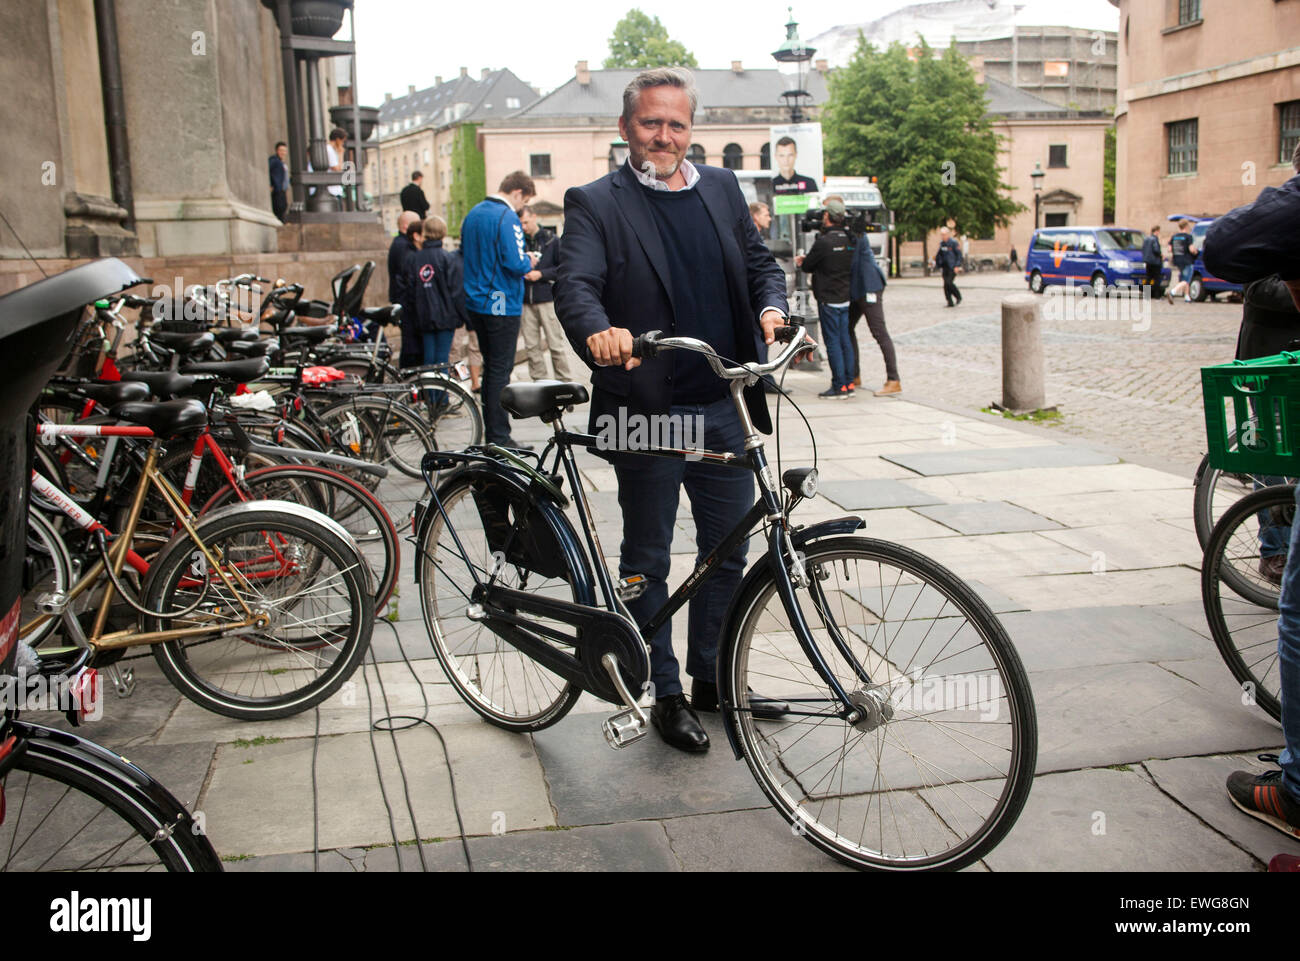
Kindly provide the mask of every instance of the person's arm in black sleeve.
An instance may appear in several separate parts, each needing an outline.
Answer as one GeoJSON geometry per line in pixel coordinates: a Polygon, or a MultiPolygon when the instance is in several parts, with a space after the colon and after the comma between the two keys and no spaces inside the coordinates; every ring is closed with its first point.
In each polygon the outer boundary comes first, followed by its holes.
{"type": "Polygon", "coordinates": [[[804,259],[800,269],[807,273],[813,273],[821,264],[829,249],[825,234],[819,234],[809,252],[804,259]]]}
{"type": "Polygon", "coordinates": [[[608,329],[612,326],[602,302],[607,276],[605,242],[599,222],[580,188],[570,188],[565,195],[565,231],[559,252],[559,263],[554,291],[556,313],[574,350],[591,365],[587,348],[587,338],[608,329]]]}
{"type": "Polygon", "coordinates": [[[468,317],[465,298],[463,275],[463,258],[453,252],[446,259],[447,282],[456,319],[456,327],[468,326],[468,317]]]}
{"type": "Polygon", "coordinates": [[[1204,242],[1204,263],[1211,273],[1231,282],[1243,284],[1277,274],[1287,281],[1300,280],[1300,246],[1297,242],[1297,225],[1300,221],[1300,190],[1266,188],[1254,203],[1238,208],[1219,218],[1211,225],[1204,242]]]}
{"type": "Polygon", "coordinates": [[[558,238],[553,237],[544,247],[541,252],[541,258],[535,268],[541,275],[539,282],[547,282],[554,283],[558,275],[558,265],[559,243],[558,238]]]}

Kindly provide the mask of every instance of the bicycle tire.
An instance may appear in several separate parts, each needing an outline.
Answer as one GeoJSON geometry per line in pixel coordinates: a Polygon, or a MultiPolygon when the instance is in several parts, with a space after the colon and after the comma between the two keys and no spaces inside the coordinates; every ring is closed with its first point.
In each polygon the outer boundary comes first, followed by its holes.
{"type": "MultiPolygon", "coordinates": [[[[520,733],[539,731],[556,723],[568,713],[582,693],[580,688],[552,673],[467,616],[470,590],[474,581],[452,535],[453,529],[470,560],[485,579],[493,567],[491,544],[475,501],[475,472],[465,470],[446,478],[439,486],[439,497],[451,525],[450,530],[436,504],[429,507],[417,548],[417,572],[423,617],[436,655],[450,684],[473,711],[497,727],[520,733]]],[[[567,579],[539,578],[530,586],[525,570],[513,565],[502,566],[500,583],[520,590],[547,590],[578,601],[574,585],[583,582],[571,559],[564,556],[567,579]]],[[[526,503],[521,492],[511,505],[526,503]]]]}
{"type": "MultiPolygon", "coordinates": [[[[1265,487],[1296,483],[1300,478],[1291,478],[1245,473],[1227,473],[1210,466],[1208,454],[1202,458],[1195,475],[1194,494],[1194,521],[1198,541],[1203,551],[1207,548],[1212,530],[1227,508],[1249,494],[1265,487]]],[[[1228,446],[1235,444],[1231,434],[1228,446]]]]}
{"type": "Polygon", "coordinates": [[[1259,522],[1259,514],[1278,510],[1295,519],[1295,486],[1274,486],[1253,493],[1229,508],[1213,529],[1202,567],[1202,600],[1212,637],[1230,671],[1256,705],[1275,720],[1280,721],[1280,685],[1277,624],[1280,588],[1260,571],[1259,535],[1244,532],[1244,528],[1259,522]],[[1253,582],[1250,590],[1240,589],[1245,582],[1253,582]],[[1232,591],[1232,595],[1224,594],[1224,585],[1232,591]]]}
{"type": "Polygon", "coordinates": [[[70,733],[14,721],[7,732],[18,736],[17,756],[3,778],[7,814],[0,828],[0,870],[145,870],[159,868],[174,872],[221,872],[221,861],[184,806],[159,783],[121,757],[92,742],[70,733]],[[38,821],[20,842],[29,804],[33,805],[38,821]],[[82,822],[82,826],[72,833],[69,822],[82,822]],[[44,862],[35,861],[53,845],[44,862]]]}
{"type": "Polygon", "coordinates": [[[474,395],[458,382],[450,378],[438,378],[431,389],[445,391],[448,395],[446,406],[437,406],[426,400],[424,407],[433,436],[434,450],[457,451],[482,444],[484,433],[482,412],[474,395]]]}
{"type": "MultiPolygon", "coordinates": [[[[205,708],[230,717],[253,720],[281,718],[300,713],[328,698],[353,674],[369,647],[375,619],[368,565],[346,533],[327,517],[298,505],[272,502],[233,505],[199,520],[196,532],[214,557],[224,558],[228,575],[244,582],[238,592],[254,608],[272,615],[267,630],[249,628],[227,638],[178,638],[153,645],[154,656],[165,675],[184,695],[205,708]],[[330,611],[321,615],[317,602],[335,600],[330,611]],[[286,675],[289,688],[266,693],[286,675]],[[252,588],[249,571],[264,587],[252,588]],[[307,590],[289,594],[301,582],[307,590]],[[268,597],[268,589],[281,592],[268,597]]],[[[144,618],[148,630],[210,625],[223,619],[242,621],[242,609],[215,572],[192,565],[195,543],[183,534],[174,537],[151,564],[144,594],[146,607],[161,612],[186,609],[197,600],[198,578],[205,579],[211,598],[191,620],[161,616],[144,618]]]]}
{"type": "MultiPolygon", "coordinates": [[[[20,624],[27,624],[37,616],[36,601],[41,593],[66,593],[74,582],[74,569],[70,553],[54,525],[34,506],[28,508],[28,526],[20,624]]],[[[41,626],[22,639],[34,648],[59,627],[60,619],[52,616],[41,626]]]]}
{"type": "Polygon", "coordinates": [[[1037,749],[1036,715],[1027,675],[1003,627],[985,603],[960,579],[933,561],[905,547],[857,536],[839,536],[812,542],[803,548],[811,587],[796,592],[822,654],[864,715],[854,726],[836,715],[839,705],[795,640],[770,567],[758,568],[742,587],[719,654],[719,670],[737,696],[727,707],[743,756],[764,793],[795,831],[838,860],[860,869],[899,871],[954,870],[978,861],[1004,837],[1020,815],[1032,785],[1037,749]],[[789,702],[791,713],[776,721],[754,717],[749,690],[789,702]],[[831,625],[843,633],[847,654],[831,642],[831,625]],[[974,703],[960,700],[959,680],[968,695],[974,679],[974,703]],[[846,761],[870,737],[853,770],[846,761]],[[877,799],[876,822],[868,836],[867,824],[877,799]],[[1010,710],[1007,722],[994,726],[1004,706],[1010,710]],[[935,781],[946,776],[958,777],[957,787],[935,781]],[[940,763],[931,760],[938,751],[951,751],[940,763]],[[937,646],[925,668],[915,666],[937,646]],[[861,822],[856,842],[846,834],[861,822]],[[914,818],[905,833],[899,819],[914,818]],[[938,683],[938,702],[928,700],[938,683]],[[942,674],[926,676],[937,665],[942,674]]]}
{"type": "MultiPolygon", "coordinates": [[[[320,511],[344,525],[363,552],[374,574],[376,615],[382,611],[394,591],[400,571],[400,544],[395,526],[384,507],[368,489],[342,474],[325,468],[287,465],[264,468],[247,473],[243,479],[243,487],[253,500],[285,500],[284,481],[304,485],[303,493],[311,501],[304,505],[320,511]],[[259,489],[265,489],[269,496],[258,496],[259,489]],[[343,506],[344,498],[352,507],[343,506]]],[[[237,495],[233,487],[228,484],[215,493],[200,509],[201,516],[235,501],[237,495]]]]}

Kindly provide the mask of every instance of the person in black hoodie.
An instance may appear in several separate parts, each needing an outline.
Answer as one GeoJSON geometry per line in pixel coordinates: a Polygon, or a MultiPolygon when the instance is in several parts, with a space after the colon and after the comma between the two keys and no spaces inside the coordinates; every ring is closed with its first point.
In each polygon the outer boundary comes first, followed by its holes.
{"type": "Polygon", "coordinates": [[[817,298],[822,337],[832,372],[831,388],[818,395],[829,398],[849,398],[855,393],[851,368],[854,353],[849,332],[849,317],[851,298],[851,271],[853,255],[853,242],[845,229],[846,207],[840,198],[830,197],[826,201],[822,229],[808,254],[796,257],[795,262],[804,272],[812,274],[813,294],[817,298]]]}
{"type": "Polygon", "coordinates": [[[573,380],[567,349],[567,340],[554,308],[553,284],[558,274],[560,244],[554,233],[539,225],[536,212],[526,205],[520,215],[521,224],[526,237],[526,250],[540,252],[541,258],[533,269],[524,276],[525,286],[521,323],[531,379],[535,381],[547,379],[546,355],[548,348],[556,379],[565,383],[573,380]]]}
{"type": "MultiPolygon", "coordinates": [[[[455,330],[466,323],[462,259],[442,248],[448,227],[443,219],[435,215],[423,222],[421,247],[405,261],[404,283],[408,304],[403,305],[404,311],[410,309],[414,327],[422,348],[422,363],[426,365],[444,365],[448,361],[455,330]]],[[[445,403],[445,392],[436,392],[430,400],[437,404],[445,403]]]]}

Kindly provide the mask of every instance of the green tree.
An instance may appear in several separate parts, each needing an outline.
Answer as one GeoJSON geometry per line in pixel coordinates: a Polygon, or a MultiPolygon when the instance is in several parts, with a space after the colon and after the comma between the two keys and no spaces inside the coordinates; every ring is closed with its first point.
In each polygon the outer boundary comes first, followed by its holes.
{"type": "Polygon", "coordinates": [[[953,217],[961,231],[977,236],[988,235],[1026,207],[1011,200],[997,163],[1000,138],[993,129],[985,93],[966,60],[952,46],[937,59],[922,37],[913,61],[899,42],[879,52],[860,35],[857,49],[849,65],[831,76],[829,98],[823,113],[827,174],[857,176],[876,175],[895,220],[897,241],[926,240],[931,231],[953,217]]]}
{"type": "Polygon", "coordinates": [[[462,223],[469,210],[486,197],[486,180],[484,156],[477,146],[477,124],[463,124],[458,128],[452,145],[450,199],[447,219],[449,235],[459,239],[462,223]]]}
{"type": "Polygon", "coordinates": [[[682,43],[670,39],[666,28],[657,17],[651,17],[634,7],[618,22],[609,41],[610,55],[603,63],[605,69],[642,69],[677,66],[694,68],[698,66],[696,59],[682,43]]]}
{"type": "Polygon", "coordinates": [[[1105,131],[1104,160],[1103,206],[1103,223],[1108,224],[1113,224],[1115,220],[1116,194],[1116,129],[1113,124],[1105,131]]]}

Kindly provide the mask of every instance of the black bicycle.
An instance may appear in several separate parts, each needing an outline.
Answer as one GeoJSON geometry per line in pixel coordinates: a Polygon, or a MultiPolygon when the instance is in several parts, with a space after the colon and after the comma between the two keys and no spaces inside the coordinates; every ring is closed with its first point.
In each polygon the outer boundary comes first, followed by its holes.
{"type": "Polygon", "coordinates": [[[954,574],[911,549],[854,534],[865,522],[855,515],[798,527],[791,512],[818,492],[816,466],[785,470],[778,484],[741,394],[763,376],[779,374],[811,345],[795,319],[780,334],[787,346],[774,362],[729,366],[703,341],[647,334],[637,339],[633,355],[648,358],[666,349],[697,350],[727,382],[746,436],[743,453],[656,447],[645,456],[695,458],[755,475],[761,496],[746,517],[640,630],[624,606],[644,585],[636,575],[615,582],[607,569],[572,451],[599,446],[598,437],[565,430],[562,414],[588,397],[583,385],[548,382],[511,385],[501,402],[517,418],[541,417],[555,433],[538,456],[491,446],[427,454],[422,464],[430,492],[417,516],[417,576],[427,628],[447,678],[470,707],[496,726],[519,732],[537,731],[560,721],[584,690],[623,708],[603,725],[610,746],[622,747],[645,735],[647,715],[637,701],[646,693],[651,670],[645,641],[690,599],[744,538],[761,531],[768,547],[746,574],[726,616],[719,644],[717,683],[725,731],[735,756],[745,759],[764,793],[793,829],[829,854],[858,868],[890,870],[956,869],[976,861],[1006,836],[1028,797],[1036,762],[1036,717],[1027,675],[1003,627],[985,603],[954,574]],[[582,534],[564,512],[572,498],[582,534]],[[785,702],[787,713],[772,719],[772,701],[785,702]]]}

